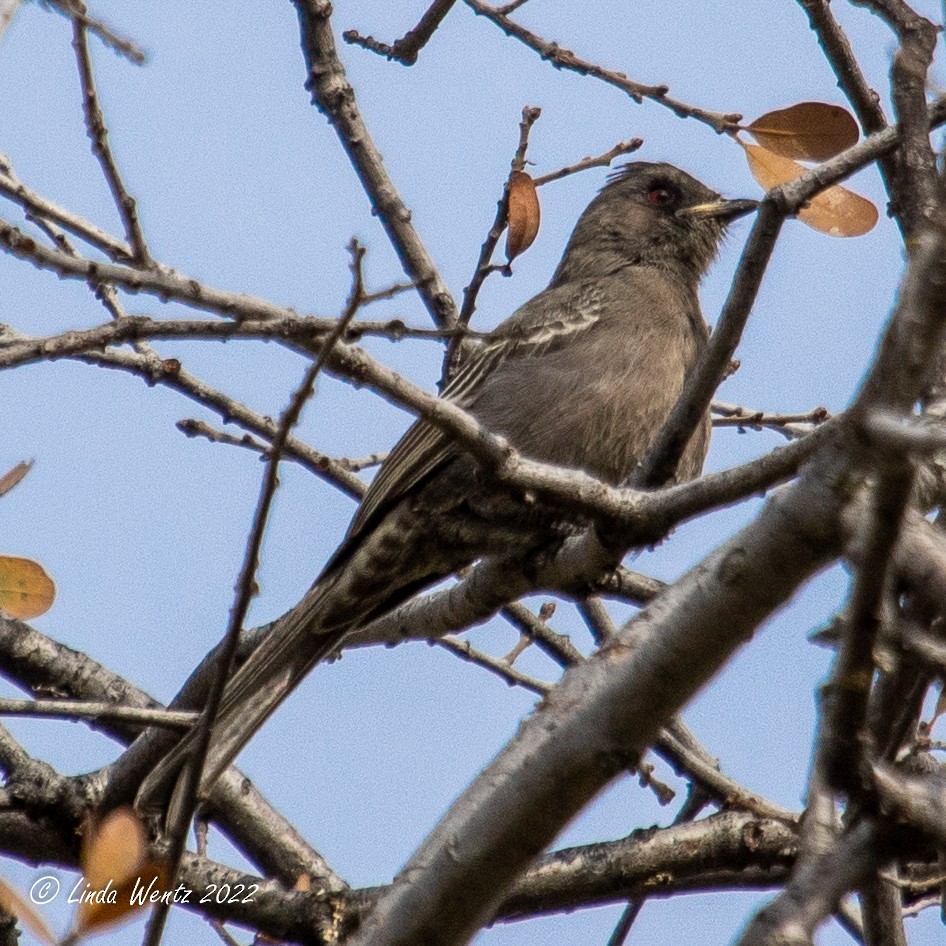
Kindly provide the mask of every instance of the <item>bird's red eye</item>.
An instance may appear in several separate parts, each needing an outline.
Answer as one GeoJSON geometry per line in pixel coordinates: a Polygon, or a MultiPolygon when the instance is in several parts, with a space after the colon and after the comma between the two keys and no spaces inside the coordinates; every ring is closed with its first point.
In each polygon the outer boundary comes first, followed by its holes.
{"type": "Polygon", "coordinates": [[[657,207],[666,207],[672,204],[675,200],[675,192],[670,188],[663,185],[655,185],[648,190],[647,195],[650,202],[657,207]]]}

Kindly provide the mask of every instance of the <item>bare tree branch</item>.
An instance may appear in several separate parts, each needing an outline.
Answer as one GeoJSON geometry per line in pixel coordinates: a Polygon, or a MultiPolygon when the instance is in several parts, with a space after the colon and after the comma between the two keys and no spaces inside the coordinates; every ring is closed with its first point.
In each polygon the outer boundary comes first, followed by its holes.
{"type": "Polygon", "coordinates": [[[428,42],[455,2],[455,0],[434,0],[415,27],[391,45],[386,44],[369,36],[363,38],[356,30],[349,30],[342,33],[345,41],[362,47],[408,66],[415,64],[420,51],[428,42]]]}
{"type": "Polygon", "coordinates": [[[539,54],[541,58],[552,63],[556,68],[565,69],[600,79],[624,92],[639,104],[646,98],[666,107],[681,118],[693,118],[708,125],[718,133],[730,132],[737,128],[742,115],[714,113],[669,97],[669,87],[664,85],[647,85],[633,81],[624,74],[613,70],[609,70],[582,58],[557,43],[545,40],[513,21],[501,10],[478,0],[464,0],[469,7],[495,24],[507,35],[515,38],[539,54]]]}
{"type": "MultiPolygon", "coordinates": [[[[0,616],[0,666],[4,675],[42,699],[53,693],[58,697],[114,703],[143,710],[160,710],[161,706],[144,693],[88,657],[53,641],[22,622],[0,616]]],[[[236,769],[231,769],[216,784],[212,800],[213,809],[225,833],[262,869],[291,885],[301,873],[308,873],[330,891],[344,890],[346,886],[333,872],[327,863],[236,769]]],[[[139,729],[124,723],[109,723],[103,718],[100,728],[123,741],[130,741],[139,729]]]]}
{"type": "Polygon", "coordinates": [[[328,0],[293,0],[298,13],[308,73],[306,86],[312,94],[314,103],[333,125],[367,195],[400,259],[405,271],[416,285],[422,299],[436,325],[442,328],[451,328],[457,323],[457,309],[453,299],[411,222],[410,215],[386,171],[380,154],[360,114],[352,87],[337,54],[330,20],[332,8],[328,0]]]}
{"type": "Polygon", "coordinates": [[[73,45],[76,55],[83,95],[83,108],[88,136],[95,156],[99,162],[124,226],[126,239],[133,250],[133,262],[143,267],[150,267],[153,263],[137,213],[136,202],[124,184],[108,140],[108,134],[98,97],[87,40],[87,27],[84,21],[84,10],[80,10],[81,4],[76,3],[77,11],[73,19],[73,45]]]}

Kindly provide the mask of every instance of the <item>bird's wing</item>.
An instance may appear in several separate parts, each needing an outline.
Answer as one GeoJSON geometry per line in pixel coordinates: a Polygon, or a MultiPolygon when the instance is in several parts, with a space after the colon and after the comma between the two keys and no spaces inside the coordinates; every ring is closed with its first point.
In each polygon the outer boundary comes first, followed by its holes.
{"type": "MultiPolygon", "coordinates": [[[[562,313],[561,317],[532,324],[528,304],[512,318],[471,356],[440,396],[467,410],[473,406],[483,385],[498,366],[511,360],[537,356],[556,349],[579,332],[588,329],[599,320],[594,309],[582,308],[562,313]]],[[[343,547],[356,538],[380,511],[389,508],[438,467],[458,452],[453,439],[437,427],[423,420],[414,423],[389,454],[362,501],[351,524],[343,547]]]]}

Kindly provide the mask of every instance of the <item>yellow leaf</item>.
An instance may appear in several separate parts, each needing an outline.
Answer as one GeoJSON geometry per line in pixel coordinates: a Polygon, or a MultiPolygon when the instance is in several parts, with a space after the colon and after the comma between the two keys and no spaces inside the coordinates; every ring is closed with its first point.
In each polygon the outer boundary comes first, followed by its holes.
{"type": "MultiPolygon", "coordinates": [[[[878,218],[878,211],[871,202],[839,185],[834,185],[812,198],[798,214],[800,219],[813,228],[830,235],[848,237],[864,235],[874,227],[878,218]]],[[[759,146],[742,143],[745,150],[751,173],[765,190],[790,181],[806,173],[807,169],[798,163],[759,146]]]]}
{"type": "Polygon", "coordinates": [[[43,942],[54,946],[58,941],[43,918],[29,901],[4,881],[0,879],[0,908],[13,916],[37,938],[43,942]]]}
{"type": "Polygon", "coordinates": [[[21,480],[32,467],[32,461],[22,461],[16,465],[0,478],[0,497],[8,492],[21,480]]]}
{"type": "Polygon", "coordinates": [[[54,583],[39,564],[29,559],[0,555],[0,609],[19,619],[25,620],[36,617],[46,612],[52,605],[55,595],[55,587],[54,583]]]}
{"type": "Polygon", "coordinates": [[[78,935],[113,923],[151,903],[146,893],[163,891],[167,883],[165,866],[149,858],[147,839],[143,823],[129,806],[111,811],[99,824],[88,826],[83,843],[82,856],[84,887],[79,896],[79,903],[72,933],[78,935]]]}
{"type": "Polygon", "coordinates": [[[530,247],[538,232],[540,224],[540,208],[536,187],[531,177],[523,171],[514,171],[510,177],[508,188],[508,229],[506,247],[506,255],[509,262],[530,247]]]}
{"type": "Polygon", "coordinates": [[[823,161],[835,156],[857,142],[859,135],[858,124],[847,110],[839,106],[816,102],[805,102],[764,114],[750,124],[747,129],[763,147],[786,158],[814,161],[823,161]]]}

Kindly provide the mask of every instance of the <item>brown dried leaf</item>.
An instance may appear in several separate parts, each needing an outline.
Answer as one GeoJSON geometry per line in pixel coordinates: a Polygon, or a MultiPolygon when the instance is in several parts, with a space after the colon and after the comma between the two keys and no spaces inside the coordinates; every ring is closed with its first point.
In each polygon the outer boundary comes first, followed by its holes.
{"type": "Polygon", "coordinates": [[[85,884],[73,926],[74,934],[84,933],[113,923],[151,903],[148,894],[164,892],[167,881],[165,865],[149,859],[147,837],[143,824],[132,808],[126,806],[113,810],[99,823],[88,827],[83,841],[82,860],[85,884]]]}
{"type": "Polygon", "coordinates": [[[857,142],[859,135],[858,125],[852,115],[840,106],[817,102],[804,102],[764,114],[751,123],[747,128],[760,144],[769,150],[786,158],[813,161],[823,161],[833,157],[857,142]]]}
{"type": "MultiPolygon", "coordinates": [[[[865,234],[874,227],[878,219],[878,210],[871,202],[839,185],[834,185],[813,198],[798,214],[801,220],[815,229],[833,236],[851,237],[865,234]]],[[[806,168],[761,146],[743,144],[751,173],[763,188],[768,189],[795,179],[806,172],[806,168]]]]}
{"type": "Polygon", "coordinates": [[[123,806],[110,811],[99,823],[89,825],[84,835],[81,856],[84,878],[94,888],[101,888],[109,879],[114,883],[122,883],[142,865],[147,855],[147,839],[143,824],[130,806],[123,806]]]}
{"type": "Polygon", "coordinates": [[[30,902],[17,891],[0,878],[0,908],[13,916],[39,940],[52,946],[56,945],[58,940],[49,927],[44,919],[30,902]]]}
{"type": "Polygon", "coordinates": [[[52,580],[38,563],[30,559],[0,555],[0,608],[15,618],[26,620],[36,617],[46,612],[51,606],[55,597],[55,586],[52,580]]]}
{"type": "Polygon", "coordinates": [[[0,478],[0,497],[9,491],[20,482],[33,465],[33,461],[21,461],[0,478]]]}
{"type": "Polygon", "coordinates": [[[506,255],[509,262],[530,247],[538,232],[540,224],[540,207],[536,187],[531,177],[523,171],[514,171],[510,177],[508,188],[508,205],[506,255]]]}
{"type": "Polygon", "coordinates": [[[163,862],[147,861],[121,883],[108,881],[100,888],[88,887],[80,894],[82,898],[74,922],[73,935],[78,936],[113,924],[144,908],[153,906],[163,896],[168,884],[168,876],[163,862]]]}

